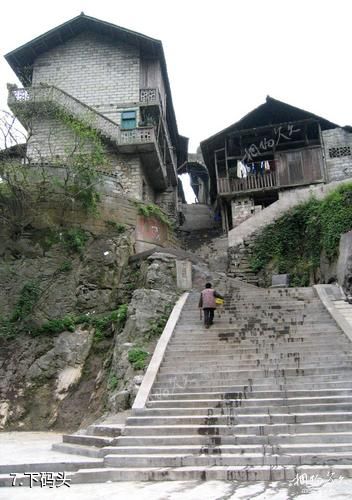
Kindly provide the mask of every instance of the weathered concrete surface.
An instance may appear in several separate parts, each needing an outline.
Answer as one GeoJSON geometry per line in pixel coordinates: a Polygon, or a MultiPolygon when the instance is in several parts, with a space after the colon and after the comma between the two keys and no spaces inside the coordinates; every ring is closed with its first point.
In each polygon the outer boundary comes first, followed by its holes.
{"type": "MultiPolygon", "coordinates": [[[[58,462],[62,462],[66,460],[70,462],[82,461],[82,457],[65,454],[58,452],[52,451],[51,447],[54,443],[58,443],[62,441],[62,434],[54,432],[16,432],[4,432],[0,433],[0,447],[1,451],[0,462],[0,467],[5,464],[10,465],[29,463],[58,462]]],[[[97,460],[84,457],[84,460],[94,462],[97,460]]]]}

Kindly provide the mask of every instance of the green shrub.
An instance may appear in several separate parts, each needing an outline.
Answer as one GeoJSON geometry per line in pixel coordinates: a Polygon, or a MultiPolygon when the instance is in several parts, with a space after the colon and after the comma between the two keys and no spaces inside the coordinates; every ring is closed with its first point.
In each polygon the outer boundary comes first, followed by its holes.
{"type": "Polygon", "coordinates": [[[17,328],[15,324],[9,320],[0,316],[0,338],[3,337],[9,339],[15,337],[18,332],[17,328]]]}
{"type": "Polygon", "coordinates": [[[277,272],[291,274],[291,286],[308,286],[319,267],[320,263],[320,257],[323,251],[330,260],[337,257],[340,238],[342,234],[352,229],[352,183],[348,183],[331,192],[327,197],[320,201],[313,198],[307,202],[292,209],[272,224],[266,226],[254,241],[253,253],[250,262],[253,271],[257,272],[269,265],[277,272]]]}
{"type": "Polygon", "coordinates": [[[72,270],[73,266],[71,261],[67,260],[65,260],[60,266],[58,269],[59,272],[68,272],[72,270]]]}
{"type": "Polygon", "coordinates": [[[154,217],[161,221],[162,222],[170,228],[172,228],[172,224],[168,217],[167,216],[161,209],[158,205],[152,204],[148,204],[146,205],[139,202],[136,202],[139,214],[144,216],[145,217],[154,217]]]}
{"type": "Polygon", "coordinates": [[[20,296],[12,316],[9,321],[13,322],[24,319],[26,317],[32,312],[33,308],[37,301],[40,295],[41,290],[37,282],[31,281],[24,285],[20,293],[20,296]]]}
{"type": "Polygon", "coordinates": [[[76,322],[75,318],[69,315],[60,319],[58,318],[50,320],[45,323],[39,328],[33,331],[32,334],[35,335],[54,333],[54,334],[63,332],[64,331],[69,331],[73,332],[75,330],[76,322]]]}
{"type": "Polygon", "coordinates": [[[107,226],[113,229],[119,234],[121,234],[125,232],[126,230],[126,225],[121,223],[117,223],[117,222],[110,220],[105,221],[105,223],[107,226]]]}
{"type": "Polygon", "coordinates": [[[108,386],[108,390],[112,391],[116,389],[118,385],[119,381],[119,380],[115,374],[111,374],[108,379],[107,386],[108,386]]]}
{"type": "Polygon", "coordinates": [[[128,351],[128,360],[132,365],[135,370],[143,370],[146,366],[146,361],[149,355],[149,353],[140,348],[133,348],[128,351]]]}
{"type": "Polygon", "coordinates": [[[84,249],[85,245],[89,238],[88,234],[83,229],[79,228],[72,228],[62,233],[63,242],[67,250],[73,252],[82,253],[83,249],[84,249]]]}

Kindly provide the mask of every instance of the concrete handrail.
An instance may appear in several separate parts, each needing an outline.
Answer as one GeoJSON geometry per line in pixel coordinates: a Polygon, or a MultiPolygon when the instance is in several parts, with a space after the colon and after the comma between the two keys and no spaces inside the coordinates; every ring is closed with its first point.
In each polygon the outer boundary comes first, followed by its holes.
{"type": "Polygon", "coordinates": [[[319,298],[328,312],[348,338],[352,341],[352,327],[335,306],[328,295],[326,287],[330,285],[314,285],[314,289],[316,292],[319,298]]]}
{"type": "Polygon", "coordinates": [[[175,305],[172,311],[160,338],[155,349],[152,357],[132,407],[133,412],[138,412],[138,410],[143,410],[146,406],[151,390],[164,357],[166,349],[170,340],[185,303],[190,293],[186,292],[181,295],[181,296],[175,305]]]}

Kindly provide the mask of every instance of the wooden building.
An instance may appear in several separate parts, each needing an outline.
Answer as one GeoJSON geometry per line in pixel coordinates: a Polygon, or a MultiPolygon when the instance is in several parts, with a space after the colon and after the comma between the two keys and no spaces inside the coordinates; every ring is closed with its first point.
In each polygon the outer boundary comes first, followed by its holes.
{"type": "Polygon", "coordinates": [[[228,231],[258,211],[276,201],[284,190],[296,188],[313,184],[330,182],[352,176],[352,136],[350,127],[341,127],[319,116],[267,96],[266,102],[249,113],[236,123],[201,142],[201,147],[205,163],[209,172],[211,183],[210,194],[212,203],[221,211],[224,231],[228,231]]]}

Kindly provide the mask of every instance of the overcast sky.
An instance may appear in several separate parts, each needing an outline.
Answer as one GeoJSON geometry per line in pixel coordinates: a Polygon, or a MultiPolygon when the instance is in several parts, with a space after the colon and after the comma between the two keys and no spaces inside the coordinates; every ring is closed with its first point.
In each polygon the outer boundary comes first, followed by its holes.
{"type": "MultiPolygon", "coordinates": [[[[86,14],[150,36],[163,41],[179,131],[190,138],[190,152],[195,152],[199,142],[238,120],[245,114],[265,101],[267,95],[315,113],[341,125],[352,124],[351,44],[352,2],[348,0],[265,0],[92,0],[28,1],[18,0],[14,2],[5,1],[1,7],[1,46],[3,55],[39,35],[77,15],[83,10],[86,14]]],[[[17,82],[15,75],[2,57],[0,67],[0,109],[6,108],[6,82],[17,82]]]]}

